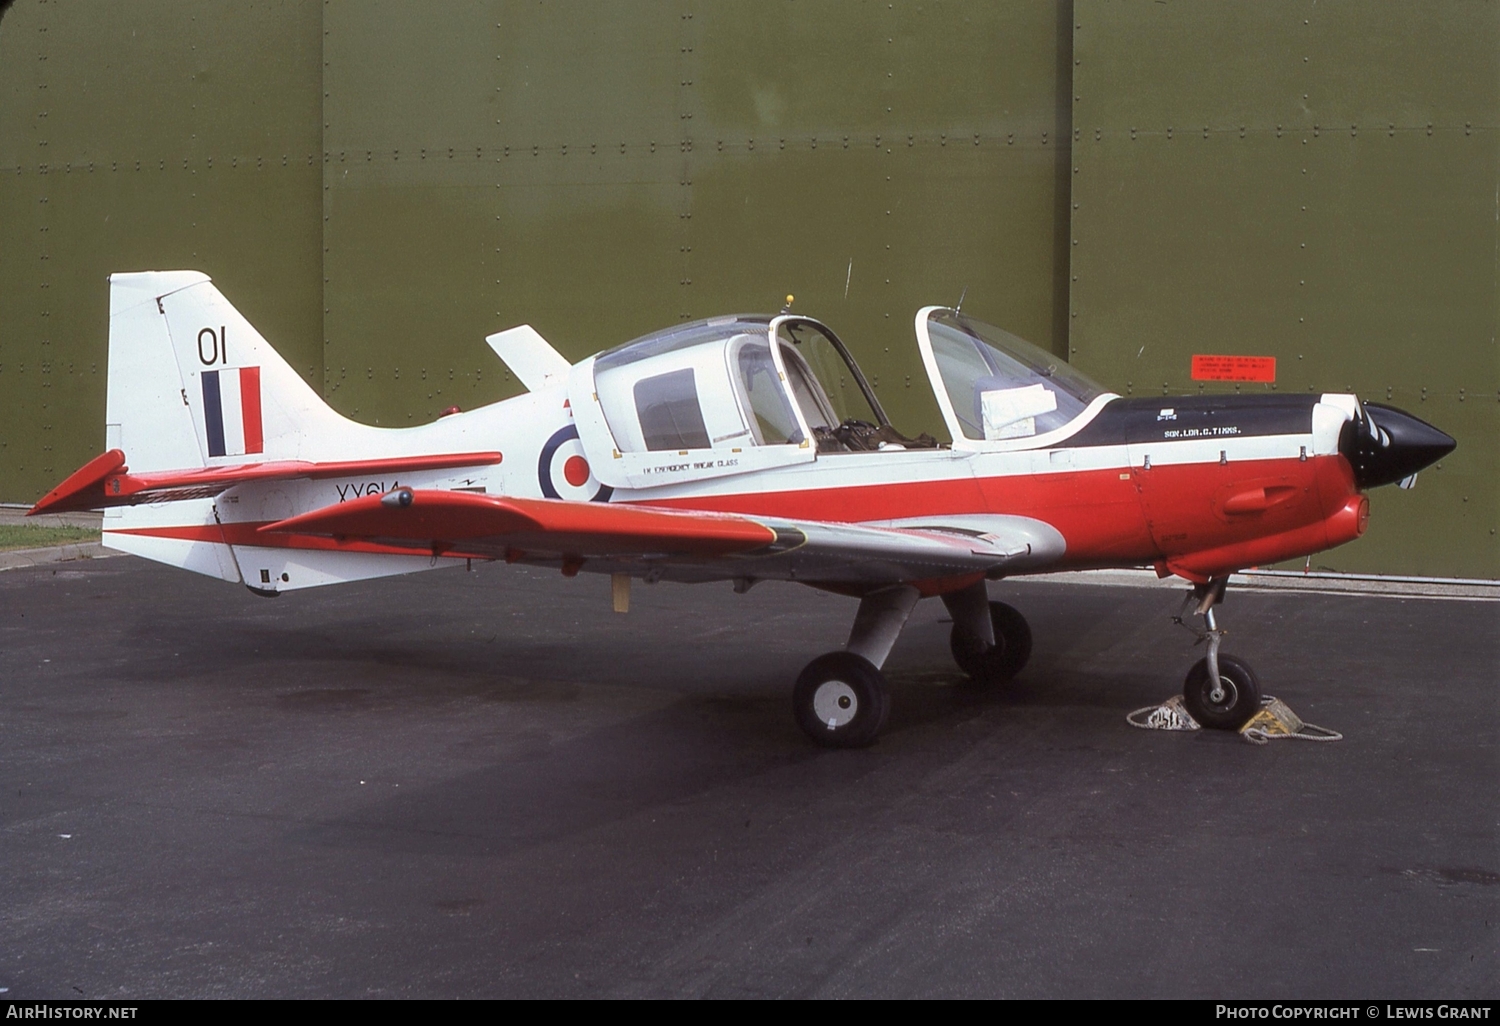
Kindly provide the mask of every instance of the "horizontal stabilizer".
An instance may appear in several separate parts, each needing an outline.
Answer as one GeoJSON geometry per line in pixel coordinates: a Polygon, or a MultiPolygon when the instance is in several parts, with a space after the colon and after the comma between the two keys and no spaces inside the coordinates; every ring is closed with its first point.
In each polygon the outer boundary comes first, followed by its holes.
{"type": "Polygon", "coordinates": [[[123,452],[118,449],[112,449],[89,461],[40,499],[28,512],[28,516],[44,513],[74,512],[102,508],[106,503],[106,482],[128,470],[123,452]]]}
{"type": "Polygon", "coordinates": [[[123,451],[114,449],[90,461],[41,499],[27,514],[72,512],[110,507],[213,497],[232,487],[251,482],[409,473],[499,464],[503,455],[496,451],[400,457],[373,460],[320,462],[287,460],[158,471],[130,475],[123,451]]]}
{"type": "Polygon", "coordinates": [[[778,533],[760,523],[734,515],[671,511],[579,501],[491,496],[462,492],[401,489],[379,496],[369,496],[319,509],[265,526],[260,532],[312,534],[411,545],[439,553],[461,546],[464,551],[491,551],[500,556],[510,549],[575,557],[660,554],[664,557],[709,557],[764,548],[775,542],[778,533]]]}

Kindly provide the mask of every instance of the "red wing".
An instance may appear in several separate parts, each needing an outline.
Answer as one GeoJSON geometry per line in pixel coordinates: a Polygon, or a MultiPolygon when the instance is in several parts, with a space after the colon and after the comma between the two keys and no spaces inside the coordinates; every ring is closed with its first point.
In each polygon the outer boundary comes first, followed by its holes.
{"type": "Polygon", "coordinates": [[[261,532],[311,534],[391,543],[442,552],[459,546],[468,551],[476,546],[578,557],[659,554],[666,556],[708,557],[759,550],[777,541],[776,531],[748,518],[724,514],[684,512],[590,502],[494,496],[434,490],[401,490],[381,496],[368,496],[316,510],[262,527],[261,532]]]}
{"type": "Polygon", "coordinates": [[[135,504],[211,497],[237,485],[255,481],[305,479],[353,476],[376,476],[499,464],[503,456],[499,451],[399,457],[375,460],[320,462],[288,460],[130,474],[122,450],[114,449],[90,461],[41,499],[27,514],[70,512],[135,504]]]}

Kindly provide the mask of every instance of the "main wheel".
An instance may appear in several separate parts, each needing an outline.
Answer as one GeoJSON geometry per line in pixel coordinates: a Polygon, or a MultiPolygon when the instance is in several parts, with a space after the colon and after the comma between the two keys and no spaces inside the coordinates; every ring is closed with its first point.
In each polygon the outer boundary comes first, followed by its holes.
{"type": "Polygon", "coordinates": [[[1028,623],[1019,611],[1004,603],[991,601],[989,605],[996,645],[989,647],[955,622],[950,637],[950,646],[955,660],[963,671],[977,682],[986,683],[1005,681],[1015,676],[1026,664],[1032,651],[1032,636],[1028,623]]]}
{"type": "Polygon", "coordinates": [[[826,747],[863,747],[874,743],[889,714],[889,699],[883,674],[865,658],[848,652],[833,652],[814,659],[799,675],[793,693],[794,712],[798,723],[813,741],[826,747]]]}
{"type": "Polygon", "coordinates": [[[1206,657],[1194,664],[1187,675],[1184,687],[1184,704],[1191,715],[1202,726],[1214,729],[1237,730],[1260,709],[1261,691],[1258,677],[1248,663],[1234,656],[1221,653],[1217,657],[1222,694],[1215,700],[1206,657]]]}

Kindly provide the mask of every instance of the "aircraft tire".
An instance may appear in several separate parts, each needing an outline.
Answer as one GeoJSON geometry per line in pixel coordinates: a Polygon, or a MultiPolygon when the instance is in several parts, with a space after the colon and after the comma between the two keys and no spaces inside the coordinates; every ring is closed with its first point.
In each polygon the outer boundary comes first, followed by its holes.
{"type": "Polygon", "coordinates": [[[1005,603],[991,601],[990,610],[996,645],[990,649],[955,623],[950,636],[950,645],[955,661],[974,682],[988,684],[1009,680],[1024,668],[1032,652],[1032,635],[1028,623],[1019,611],[1005,603]]]}
{"type": "Polygon", "coordinates": [[[797,679],[793,694],[794,712],[799,726],[818,745],[834,748],[858,748],[873,744],[886,721],[889,711],[889,698],[884,675],[865,658],[848,652],[832,652],[819,657],[807,665],[797,679]]]}
{"type": "Polygon", "coordinates": [[[1191,716],[1202,726],[1210,729],[1237,730],[1260,709],[1261,691],[1258,677],[1248,663],[1234,656],[1220,653],[1218,659],[1220,677],[1224,686],[1225,698],[1217,704],[1210,699],[1211,688],[1206,657],[1195,663],[1187,675],[1184,686],[1184,703],[1191,716]]]}

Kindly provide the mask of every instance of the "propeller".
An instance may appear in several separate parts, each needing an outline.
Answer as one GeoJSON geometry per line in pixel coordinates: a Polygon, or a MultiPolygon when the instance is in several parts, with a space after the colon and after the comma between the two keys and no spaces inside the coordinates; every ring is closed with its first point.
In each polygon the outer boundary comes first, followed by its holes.
{"type": "Polygon", "coordinates": [[[1451,436],[1398,408],[1372,402],[1362,402],[1360,416],[1346,425],[1340,437],[1339,450],[1352,465],[1357,486],[1362,490],[1405,480],[1452,452],[1458,444],[1451,436]]]}

